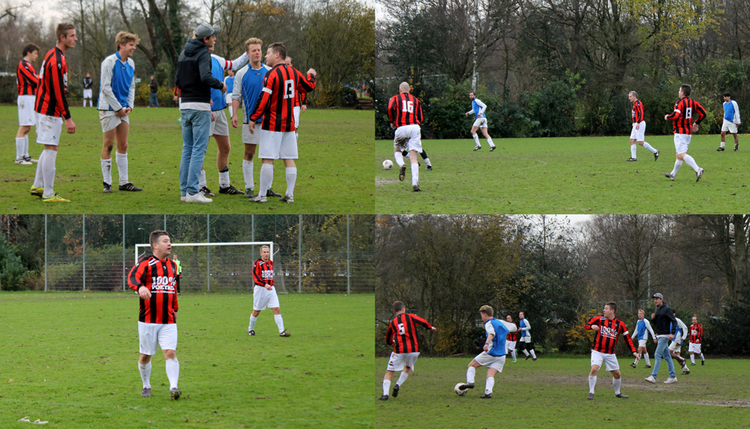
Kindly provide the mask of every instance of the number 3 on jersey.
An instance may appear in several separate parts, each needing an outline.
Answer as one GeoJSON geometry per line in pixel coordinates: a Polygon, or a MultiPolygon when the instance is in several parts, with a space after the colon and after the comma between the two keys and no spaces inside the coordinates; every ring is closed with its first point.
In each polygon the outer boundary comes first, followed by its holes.
{"type": "Polygon", "coordinates": [[[295,96],[294,80],[289,79],[291,80],[285,80],[284,83],[284,99],[294,98],[295,96]]]}
{"type": "Polygon", "coordinates": [[[410,101],[402,100],[402,112],[404,112],[413,113],[414,109],[413,101],[410,101]]]}

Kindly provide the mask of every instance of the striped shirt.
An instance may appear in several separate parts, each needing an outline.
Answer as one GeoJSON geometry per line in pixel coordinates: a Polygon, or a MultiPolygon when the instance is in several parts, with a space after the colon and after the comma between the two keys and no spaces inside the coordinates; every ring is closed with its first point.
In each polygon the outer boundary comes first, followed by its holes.
{"type": "Polygon", "coordinates": [[[46,116],[62,117],[67,120],[71,117],[70,111],[65,93],[67,86],[67,65],[65,57],[62,51],[57,46],[47,53],[40,69],[40,83],[37,89],[35,111],[46,116]]]}
{"type": "MultiPolygon", "coordinates": [[[[508,332],[506,340],[509,341],[517,341],[518,335],[518,330],[515,331],[517,332],[508,332]]],[[[516,322],[510,322],[513,323],[517,328],[517,324],[514,323],[516,322]]]]}
{"type": "Polygon", "coordinates": [[[632,111],[631,110],[632,118],[632,122],[635,123],[639,123],[643,121],[644,119],[644,113],[643,104],[640,100],[636,100],[633,104],[632,111]]]}
{"type": "Polygon", "coordinates": [[[690,343],[701,344],[703,335],[703,329],[702,325],[698,324],[690,324],[690,332],[689,341],[690,343]]]}
{"type": "Polygon", "coordinates": [[[160,260],[153,255],[142,257],[131,270],[128,277],[129,287],[137,292],[143,285],[151,291],[151,298],[147,300],[140,299],[139,321],[145,323],[168,324],[176,323],[176,313],[178,309],[176,290],[176,265],[171,259],[160,260]]]}
{"type": "Polygon", "coordinates": [[[35,95],[39,83],[39,79],[32,64],[22,58],[18,65],[17,74],[17,81],[18,95],[35,95]]]}
{"type": "Polygon", "coordinates": [[[273,277],[274,273],[273,268],[273,261],[269,259],[268,261],[264,261],[261,259],[259,259],[254,262],[253,267],[253,278],[255,286],[264,286],[267,284],[274,287],[274,281],[273,277]]]}
{"type": "Polygon", "coordinates": [[[250,121],[255,122],[263,115],[261,128],[268,131],[281,132],[291,132],[296,130],[293,118],[293,109],[299,91],[310,92],[316,87],[315,76],[309,75],[305,78],[302,73],[290,66],[282,63],[273,67],[264,77],[264,86],[255,110],[250,117],[250,121]]]}
{"type": "Polygon", "coordinates": [[[674,134],[692,134],[692,123],[700,124],[700,123],[706,116],[706,111],[698,102],[692,99],[686,97],[677,101],[674,107],[674,111],[667,116],[667,120],[673,121],[673,130],[674,134]],[[693,122],[693,118],[697,116],[698,119],[693,122]]]}
{"type": "Polygon", "coordinates": [[[591,326],[598,325],[599,329],[594,340],[593,350],[606,354],[614,354],[619,334],[622,334],[626,342],[632,353],[636,353],[636,349],[632,340],[628,334],[628,330],[624,322],[616,318],[610,320],[602,316],[595,316],[583,326],[586,329],[591,329],[591,326]]]}
{"type": "Polygon", "coordinates": [[[405,313],[396,316],[389,325],[386,337],[386,341],[388,345],[394,345],[394,353],[412,353],[419,352],[419,342],[416,330],[416,325],[420,325],[428,329],[432,329],[432,325],[424,319],[416,315],[405,313]]]}
{"type": "Polygon", "coordinates": [[[411,94],[402,93],[392,97],[389,102],[388,111],[389,122],[393,123],[398,127],[408,125],[419,125],[424,119],[423,114],[419,100],[411,94]]]}

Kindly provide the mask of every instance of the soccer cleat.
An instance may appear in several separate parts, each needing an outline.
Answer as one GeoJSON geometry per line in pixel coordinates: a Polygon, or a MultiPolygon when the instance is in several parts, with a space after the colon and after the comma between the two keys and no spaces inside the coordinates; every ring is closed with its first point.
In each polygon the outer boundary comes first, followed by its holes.
{"type": "Polygon", "coordinates": [[[174,388],[170,390],[171,399],[174,400],[178,400],[182,394],[182,393],[178,388],[174,388]]]}
{"type": "Polygon", "coordinates": [[[248,198],[253,198],[254,196],[254,189],[252,188],[246,188],[246,192],[245,192],[244,196],[248,198]]]}
{"type": "Polygon", "coordinates": [[[142,191],[142,188],[139,188],[133,185],[133,184],[129,182],[123,185],[119,185],[118,189],[121,191],[129,191],[133,192],[142,191]]]}
{"type": "Polygon", "coordinates": [[[703,168],[700,168],[698,172],[696,172],[696,182],[698,182],[701,178],[703,174],[704,170],[703,168]]]}
{"type": "Polygon", "coordinates": [[[270,188],[268,188],[266,196],[269,197],[282,197],[282,195],[274,191],[270,188]]]}
{"type": "Polygon", "coordinates": [[[531,361],[535,361],[538,359],[535,357],[531,359],[533,360],[531,361]]]}
{"type": "Polygon", "coordinates": [[[645,378],[645,381],[652,383],[656,383],[656,379],[652,376],[654,375],[650,375],[649,377],[645,378]]]}
{"type": "Polygon", "coordinates": [[[38,162],[38,160],[36,159],[34,159],[29,156],[24,156],[23,159],[28,162],[38,162]]]}
{"type": "Polygon", "coordinates": [[[633,162],[637,161],[637,158],[634,158],[632,157],[628,159],[627,158],[626,162],[633,162]]]}
{"type": "Polygon", "coordinates": [[[186,194],[185,198],[185,202],[192,203],[209,203],[213,201],[212,199],[206,197],[203,193],[199,192],[194,195],[188,194],[186,194]]]}
{"type": "Polygon", "coordinates": [[[634,362],[629,365],[633,368],[636,368],[637,366],[638,365],[634,362]]]}
{"type": "Polygon", "coordinates": [[[399,391],[400,387],[398,384],[395,384],[393,388],[392,395],[394,398],[398,396],[399,391]]]}
{"type": "Polygon", "coordinates": [[[231,185],[227,186],[229,187],[222,188],[220,187],[219,191],[221,194],[236,195],[244,195],[244,193],[235,188],[231,185]]]}
{"type": "Polygon", "coordinates": [[[42,201],[45,202],[70,202],[70,200],[61,197],[57,194],[53,194],[52,196],[42,196],[42,201]]]}
{"type": "Polygon", "coordinates": [[[430,165],[428,166],[427,166],[426,170],[428,171],[432,171],[433,169],[431,165],[430,165]]]}
{"type": "Polygon", "coordinates": [[[645,368],[649,369],[650,367],[651,369],[651,365],[646,365],[645,368]]]}
{"type": "Polygon", "coordinates": [[[285,331],[284,331],[279,334],[280,337],[290,337],[291,335],[291,334],[285,331]]]}
{"type": "Polygon", "coordinates": [[[200,192],[204,194],[205,196],[209,196],[212,197],[216,195],[210,191],[206,186],[202,186],[204,187],[201,187],[200,192]]]}
{"type": "Polygon", "coordinates": [[[148,388],[144,387],[142,391],[142,397],[151,397],[151,388],[148,388]]]}
{"type": "Polygon", "coordinates": [[[466,384],[462,384],[459,386],[459,390],[473,389],[475,385],[473,384],[475,383],[464,383],[466,384]]]}
{"type": "Polygon", "coordinates": [[[401,166],[399,172],[399,181],[404,181],[405,177],[406,168],[406,164],[405,164],[401,166]]]}
{"type": "Polygon", "coordinates": [[[518,361],[515,359],[511,362],[515,363],[518,361]]]}
{"type": "Polygon", "coordinates": [[[735,143],[734,148],[734,152],[738,152],[738,143],[735,143]]]}
{"type": "Polygon", "coordinates": [[[589,393],[587,399],[589,400],[593,400],[594,398],[594,393],[589,393]]]}
{"type": "Polygon", "coordinates": [[[717,151],[724,151],[725,149],[724,147],[720,147],[715,150],[717,151]]]}
{"type": "Polygon", "coordinates": [[[112,193],[111,184],[109,184],[105,182],[103,182],[104,187],[103,189],[103,193],[112,193]]]}
{"type": "Polygon", "coordinates": [[[36,187],[32,185],[30,189],[30,194],[33,196],[43,197],[43,187],[36,187]]]}
{"type": "Polygon", "coordinates": [[[489,152],[493,152],[496,148],[496,146],[491,146],[489,152]]]}
{"type": "Polygon", "coordinates": [[[705,364],[705,360],[702,360],[701,365],[704,366],[705,364]]]}
{"type": "Polygon", "coordinates": [[[16,164],[21,165],[32,165],[32,162],[26,160],[22,158],[23,159],[17,159],[13,162],[16,164]]]}
{"type": "Polygon", "coordinates": [[[481,146],[474,146],[476,147],[472,150],[476,151],[481,149],[481,146]]]}
{"type": "Polygon", "coordinates": [[[489,393],[484,393],[479,397],[482,399],[490,399],[492,398],[491,393],[487,394],[489,393]]]}
{"type": "Polygon", "coordinates": [[[676,377],[672,378],[671,377],[664,381],[664,384],[671,384],[677,382],[677,381],[676,377]]]}
{"type": "Polygon", "coordinates": [[[419,186],[420,185],[413,185],[413,191],[416,192],[421,192],[421,190],[419,186]]]}
{"type": "Polygon", "coordinates": [[[266,196],[264,196],[258,195],[254,197],[249,199],[250,202],[266,203],[267,201],[267,200],[266,196]]]}
{"type": "Polygon", "coordinates": [[[294,201],[293,196],[285,195],[280,200],[280,202],[293,203],[294,201]]]}
{"type": "Polygon", "coordinates": [[[254,330],[249,330],[248,333],[249,336],[256,336],[256,334],[254,330]]]}
{"type": "Polygon", "coordinates": [[[616,398],[620,398],[627,399],[628,397],[628,396],[621,393],[615,395],[616,398]]]}
{"type": "Polygon", "coordinates": [[[526,360],[527,360],[531,358],[531,356],[530,355],[526,355],[525,361],[526,360]]]}
{"type": "Polygon", "coordinates": [[[389,396],[387,394],[383,394],[379,399],[379,400],[386,401],[388,400],[389,396]]]}
{"type": "Polygon", "coordinates": [[[690,370],[686,367],[685,368],[684,366],[683,371],[681,375],[688,375],[690,374],[690,370]]]}
{"type": "Polygon", "coordinates": [[[660,154],[661,153],[657,150],[658,151],[654,153],[654,160],[657,161],[660,154]]]}
{"type": "Polygon", "coordinates": [[[691,363],[691,366],[695,366],[696,364],[695,363],[691,363]]]}
{"type": "Polygon", "coordinates": [[[674,174],[673,176],[670,171],[668,174],[666,171],[665,173],[663,173],[665,177],[669,178],[670,180],[674,181],[675,179],[674,174]]]}

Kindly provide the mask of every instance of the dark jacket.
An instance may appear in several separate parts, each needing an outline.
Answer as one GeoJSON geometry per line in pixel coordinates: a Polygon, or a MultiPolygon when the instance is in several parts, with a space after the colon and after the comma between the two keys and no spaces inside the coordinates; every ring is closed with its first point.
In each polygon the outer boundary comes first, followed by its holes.
{"type": "Polygon", "coordinates": [[[672,309],[664,301],[662,306],[657,308],[654,313],[654,318],[652,319],[654,331],[655,331],[656,335],[673,335],[676,333],[677,323],[672,309]],[[671,324],[671,330],[670,327],[670,322],[671,324]]]}
{"type": "Polygon", "coordinates": [[[210,88],[223,89],[223,83],[211,75],[211,57],[208,48],[202,40],[194,39],[189,39],[179,57],[176,78],[176,86],[181,90],[181,99],[182,103],[193,103],[197,102],[209,104],[211,100],[210,93],[210,88]]]}

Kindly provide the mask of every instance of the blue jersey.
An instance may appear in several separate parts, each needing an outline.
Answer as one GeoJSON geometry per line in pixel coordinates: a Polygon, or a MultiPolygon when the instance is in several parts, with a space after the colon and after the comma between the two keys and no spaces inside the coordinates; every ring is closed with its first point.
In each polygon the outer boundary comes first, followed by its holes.
{"type": "MultiPolygon", "coordinates": [[[[216,111],[224,109],[227,107],[226,100],[223,92],[219,89],[211,88],[211,101],[212,99],[211,111],[216,111]]],[[[216,58],[212,56],[211,61],[212,66],[211,71],[212,76],[218,80],[223,82],[224,76],[224,68],[216,58]]]]}
{"type": "Polygon", "coordinates": [[[230,94],[233,90],[233,86],[235,78],[233,77],[228,77],[225,79],[225,83],[227,86],[227,94],[230,94]]]}
{"type": "Polygon", "coordinates": [[[490,334],[494,333],[494,336],[492,340],[491,346],[487,352],[492,356],[504,356],[506,353],[506,338],[509,330],[502,321],[491,317],[485,324],[485,328],[488,338],[490,334]]]}
{"type": "Polygon", "coordinates": [[[474,100],[472,100],[472,109],[476,118],[480,118],[480,112],[482,115],[481,117],[486,117],[485,111],[486,107],[486,105],[477,98],[474,98],[474,100]]]}
{"type": "Polygon", "coordinates": [[[102,62],[101,69],[100,91],[98,105],[98,110],[117,111],[126,107],[132,108],[134,104],[135,85],[134,84],[134,64],[131,57],[127,61],[123,62],[118,51],[116,53],[109,56],[102,62]]]}
{"type": "Polygon", "coordinates": [[[724,115],[724,119],[730,122],[733,122],[735,117],[735,112],[734,105],[731,100],[728,102],[724,102],[723,105],[725,113],[724,115]]]}
{"type": "MultiPolygon", "coordinates": [[[[271,68],[264,64],[263,63],[259,69],[254,69],[248,64],[241,81],[241,93],[244,106],[244,123],[250,123],[250,117],[254,112],[263,90],[264,84],[264,78],[266,74],[271,68]]],[[[261,123],[263,119],[262,117],[255,122],[261,123]]]]}
{"type": "Polygon", "coordinates": [[[642,319],[637,322],[636,328],[637,334],[637,339],[640,340],[646,340],[648,339],[649,331],[646,324],[649,323],[645,320],[647,319],[642,319]]]}
{"type": "Polygon", "coordinates": [[[519,320],[519,330],[521,333],[521,337],[531,336],[530,335],[527,330],[521,330],[526,327],[530,327],[529,323],[527,322],[525,318],[519,320]]]}

